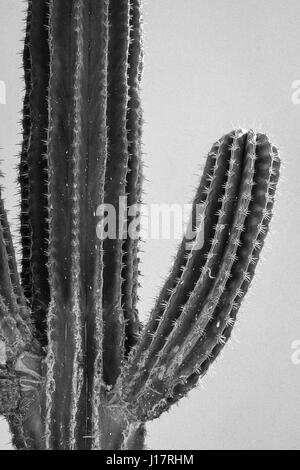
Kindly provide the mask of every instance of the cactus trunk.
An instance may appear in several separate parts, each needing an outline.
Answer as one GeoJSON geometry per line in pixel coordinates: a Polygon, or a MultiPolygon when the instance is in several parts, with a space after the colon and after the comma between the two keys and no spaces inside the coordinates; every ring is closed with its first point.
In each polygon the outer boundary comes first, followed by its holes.
{"type": "Polygon", "coordinates": [[[22,151],[20,164],[22,267],[20,281],[6,213],[0,196],[0,411],[9,421],[15,447],[19,449],[143,449],[146,421],[156,418],[191,390],[205,374],[230,337],[242,299],[249,288],[270,223],[280,164],[277,150],[264,135],[238,130],[228,134],[215,143],[210,153],[194,200],[191,222],[192,236],[185,236],[146,326],[142,328],[137,314],[139,262],[139,222],[143,175],[141,152],[142,114],[140,93],[143,59],[141,10],[140,0],[30,0],[28,4],[24,58],[25,84],[22,151]],[[111,207],[117,215],[114,237],[103,237],[103,219],[111,207]],[[129,230],[131,223],[135,223],[135,237],[129,230]]]}

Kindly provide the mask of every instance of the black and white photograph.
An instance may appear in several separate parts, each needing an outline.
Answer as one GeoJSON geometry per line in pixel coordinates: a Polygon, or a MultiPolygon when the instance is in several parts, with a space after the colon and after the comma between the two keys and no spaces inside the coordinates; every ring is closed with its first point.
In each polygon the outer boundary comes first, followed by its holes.
{"type": "Polygon", "coordinates": [[[0,0],[0,451],[99,451],[101,465],[134,468],[200,464],[199,452],[214,450],[300,450],[300,208],[300,0],[0,0]]]}

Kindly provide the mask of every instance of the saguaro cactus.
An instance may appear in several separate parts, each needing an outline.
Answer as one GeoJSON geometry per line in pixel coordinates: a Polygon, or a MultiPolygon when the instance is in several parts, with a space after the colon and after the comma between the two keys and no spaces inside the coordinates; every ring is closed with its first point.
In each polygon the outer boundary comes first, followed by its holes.
{"type": "Polygon", "coordinates": [[[0,411],[9,422],[15,447],[21,449],[143,449],[146,422],[157,417],[190,391],[204,375],[230,337],[241,302],[251,283],[270,223],[280,164],[278,152],[265,135],[237,130],[225,135],[212,146],[194,201],[190,226],[193,235],[184,237],[173,266],[145,327],[140,324],[137,312],[139,261],[139,239],[123,232],[125,218],[139,229],[139,210],[133,214],[129,209],[140,203],[143,177],[141,155],[142,114],[140,100],[140,86],[143,60],[140,0],[31,0],[28,6],[24,59],[26,89],[23,121],[24,137],[20,164],[22,268],[20,281],[7,218],[2,199],[0,205],[0,411]],[[118,219],[116,232],[123,236],[103,239],[97,232],[98,208],[108,204],[124,215],[121,203],[126,200],[125,217],[118,219]]]}

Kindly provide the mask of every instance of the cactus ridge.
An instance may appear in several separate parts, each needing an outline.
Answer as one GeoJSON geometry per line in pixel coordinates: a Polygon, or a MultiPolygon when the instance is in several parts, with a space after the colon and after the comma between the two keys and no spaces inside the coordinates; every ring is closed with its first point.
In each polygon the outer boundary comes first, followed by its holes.
{"type": "Polygon", "coordinates": [[[122,302],[123,277],[122,279],[124,253],[122,236],[123,230],[123,224],[126,218],[120,199],[126,197],[126,183],[129,158],[127,134],[128,86],[128,67],[130,35],[130,10],[128,1],[110,2],[109,6],[110,20],[110,37],[108,51],[108,94],[109,98],[107,106],[108,144],[108,159],[106,171],[105,192],[105,203],[112,205],[121,216],[116,225],[116,229],[119,236],[115,239],[105,239],[103,245],[104,252],[103,285],[103,302],[104,340],[103,344],[104,354],[104,373],[105,381],[110,385],[114,384],[120,369],[125,350],[124,338],[125,320],[122,302]]]}
{"type": "MultiPolygon", "coordinates": [[[[142,198],[143,168],[141,154],[141,146],[143,117],[140,96],[140,92],[143,64],[143,60],[142,17],[139,2],[133,2],[130,6],[130,13],[131,21],[129,50],[128,85],[127,133],[128,145],[128,168],[126,182],[126,190],[127,204],[128,208],[133,208],[137,210],[132,214],[128,209],[127,218],[128,225],[134,224],[136,235],[140,232],[139,219],[140,215],[139,208],[142,198]]],[[[122,302],[125,319],[125,354],[128,355],[132,347],[136,344],[140,330],[137,308],[138,297],[139,259],[139,236],[132,237],[129,233],[123,244],[123,264],[122,277],[123,281],[122,290],[122,302]]]]}
{"type": "Polygon", "coordinates": [[[16,449],[142,449],[145,437],[145,422],[158,417],[192,389],[206,373],[230,339],[241,303],[250,286],[271,221],[280,167],[279,152],[265,135],[239,129],[226,134],[211,147],[193,203],[189,226],[176,255],[173,265],[144,327],[140,324],[137,307],[140,267],[140,222],[143,180],[142,143],[143,115],[140,96],[143,67],[143,48],[141,0],[41,0],[37,2],[28,0],[23,60],[25,85],[23,111],[23,140],[19,170],[21,197],[20,227],[22,247],[21,273],[19,277],[12,239],[0,189],[0,412],[8,419],[16,449]],[[103,221],[111,207],[118,216],[115,226],[116,237],[101,237],[103,221]]]}
{"type": "Polygon", "coordinates": [[[48,124],[47,93],[49,70],[49,55],[46,25],[48,21],[48,2],[39,2],[29,1],[23,60],[25,83],[25,92],[23,118],[23,143],[20,162],[19,179],[21,194],[21,237],[23,254],[22,259],[22,271],[21,276],[25,294],[30,304],[35,325],[41,341],[45,345],[46,331],[46,315],[49,302],[49,294],[48,273],[46,267],[46,258],[48,231],[47,208],[47,160],[45,156],[47,149],[47,130],[48,124]]]}

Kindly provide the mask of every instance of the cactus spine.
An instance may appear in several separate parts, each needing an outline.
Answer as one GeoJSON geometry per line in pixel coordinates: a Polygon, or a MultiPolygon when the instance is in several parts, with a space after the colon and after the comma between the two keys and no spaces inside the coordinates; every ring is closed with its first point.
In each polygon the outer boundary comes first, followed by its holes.
{"type": "Polygon", "coordinates": [[[134,449],[144,446],[145,422],[157,417],[190,391],[205,374],[230,337],[241,302],[251,283],[270,223],[280,165],[278,152],[265,135],[238,130],[226,135],[213,145],[194,201],[191,222],[195,235],[183,239],[173,266],[145,327],[141,328],[137,312],[139,241],[129,236],[103,240],[96,235],[97,207],[107,203],[122,213],[121,201],[126,201],[125,214],[117,223],[117,233],[122,232],[124,220],[139,222],[139,213],[132,215],[128,208],[140,203],[143,177],[141,155],[142,116],[140,94],[143,57],[141,11],[140,0],[50,0],[28,1],[24,62],[26,90],[24,101],[23,132],[24,136],[20,162],[22,266],[20,281],[10,232],[2,199],[0,206],[0,410],[10,424],[14,445],[19,449],[134,449]]]}

